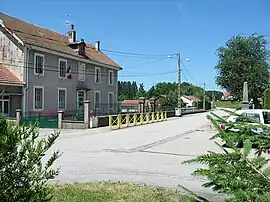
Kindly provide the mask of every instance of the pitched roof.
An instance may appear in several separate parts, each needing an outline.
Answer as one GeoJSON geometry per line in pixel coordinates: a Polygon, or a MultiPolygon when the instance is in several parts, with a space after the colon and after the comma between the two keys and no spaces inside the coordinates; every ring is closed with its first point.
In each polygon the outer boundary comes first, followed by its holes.
{"type": "MultiPolygon", "coordinates": [[[[122,108],[124,106],[128,107],[129,106],[138,106],[139,104],[139,100],[124,100],[121,104],[122,108]]],[[[150,102],[150,100],[145,100],[145,105],[148,105],[150,102]]],[[[158,103],[158,101],[155,102],[158,103]]]]}
{"type": "Polygon", "coordinates": [[[19,80],[16,76],[0,63],[0,83],[15,84],[22,85],[23,83],[23,82],[19,80]]]}
{"type": "MultiPolygon", "coordinates": [[[[48,49],[53,50],[81,58],[85,58],[77,54],[72,48],[68,46],[69,42],[67,37],[59,33],[52,31],[48,29],[37,26],[7,15],[1,12],[0,13],[0,18],[3,22],[6,28],[11,32],[15,34],[21,39],[24,43],[37,46],[48,49]]],[[[122,68],[102,52],[96,50],[92,44],[86,43],[86,57],[92,61],[101,63],[115,67],[120,69],[122,68]]]]}
{"type": "Polygon", "coordinates": [[[199,99],[198,98],[194,96],[183,96],[186,98],[191,101],[195,101],[199,99]]]}
{"type": "Polygon", "coordinates": [[[223,96],[226,97],[230,96],[232,94],[229,92],[223,92],[223,96]]]}

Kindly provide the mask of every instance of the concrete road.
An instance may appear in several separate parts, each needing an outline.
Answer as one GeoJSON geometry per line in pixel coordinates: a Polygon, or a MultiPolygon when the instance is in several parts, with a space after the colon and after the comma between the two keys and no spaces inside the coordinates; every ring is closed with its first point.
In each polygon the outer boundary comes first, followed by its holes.
{"type": "MultiPolygon", "coordinates": [[[[206,113],[198,114],[188,115],[178,118],[169,119],[168,121],[112,131],[108,131],[108,128],[103,128],[84,130],[63,130],[60,137],[57,141],[54,148],[56,148],[63,152],[62,156],[56,163],[56,167],[61,166],[61,170],[60,175],[55,179],[59,183],[85,182],[92,181],[124,181],[149,184],[173,188],[180,184],[195,192],[211,201],[222,201],[223,196],[213,193],[211,189],[207,189],[200,186],[206,181],[191,176],[191,173],[201,165],[184,165],[180,163],[186,160],[195,157],[200,154],[205,153],[209,150],[216,151],[222,150],[209,139],[216,132],[209,127],[210,123],[206,118],[206,113]]],[[[50,130],[42,130],[41,134],[45,135],[51,132],[50,130]]]]}

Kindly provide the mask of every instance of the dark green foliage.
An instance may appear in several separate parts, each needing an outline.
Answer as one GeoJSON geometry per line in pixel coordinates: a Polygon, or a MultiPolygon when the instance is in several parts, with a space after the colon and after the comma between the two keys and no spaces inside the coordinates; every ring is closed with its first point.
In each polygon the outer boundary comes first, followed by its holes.
{"type": "Polygon", "coordinates": [[[246,36],[238,35],[233,37],[226,43],[225,47],[220,47],[217,53],[219,60],[216,66],[217,72],[218,70],[218,75],[216,79],[216,83],[223,88],[230,92],[238,99],[242,99],[243,82],[248,82],[249,97],[254,99],[255,103],[254,103],[257,107],[257,98],[261,96],[264,90],[268,87],[269,79],[269,65],[267,61],[269,58],[269,52],[266,47],[267,46],[267,42],[264,36],[254,34],[250,36],[246,36]]]}
{"type": "Polygon", "coordinates": [[[213,100],[220,100],[222,97],[223,93],[219,91],[206,91],[206,97],[207,95],[208,99],[213,100]]]}
{"type": "Polygon", "coordinates": [[[52,165],[59,156],[59,151],[54,152],[50,158],[45,162],[43,158],[48,150],[52,147],[59,135],[59,133],[52,134],[47,138],[40,138],[38,128],[21,126],[17,127],[9,123],[0,115],[0,196],[1,194],[0,200],[6,202],[36,202],[51,201],[53,189],[46,184],[47,181],[54,178],[59,173],[59,169],[52,169],[52,165]]]}
{"type": "MultiPolygon", "coordinates": [[[[144,84],[140,84],[138,89],[136,82],[124,81],[118,81],[118,93],[119,101],[122,101],[126,99],[137,99],[140,97],[144,97],[147,99],[149,99],[153,97],[157,99],[161,105],[168,107],[175,107],[177,106],[178,98],[178,85],[176,82],[170,83],[172,82],[162,82],[158,83],[154,86],[152,86],[147,92],[144,88],[144,84]]],[[[181,95],[185,95],[189,96],[191,95],[199,97],[203,96],[204,92],[202,88],[186,82],[183,82],[181,86],[181,95]]],[[[223,94],[217,91],[213,91],[214,95],[218,97],[223,94]]],[[[209,98],[208,93],[206,93],[206,97],[208,100],[213,97],[209,98]]],[[[210,93],[211,97],[212,95],[212,90],[210,93]]],[[[183,106],[184,108],[184,103],[183,106]]]]}
{"type": "Polygon", "coordinates": [[[266,109],[270,109],[270,88],[269,88],[264,91],[264,95],[263,98],[264,96],[263,103],[263,108],[266,109]]]}
{"type": "Polygon", "coordinates": [[[218,130],[218,134],[210,139],[214,139],[218,137],[222,139],[225,144],[233,150],[228,150],[217,143],[223,151],[222,153],[210,152],[207,154],[201,155],[196,158],[183,162],[186,163],[198,163],[208,165],[204,168],[197,169],[193,174],[197,176],[206,176],[209,181],[202,186],[211,187],[216,191],[232,195],[233,196],[225,201],[233,202],[250,201],[254,202],[265,201],[269,201],[270,197],[270,168],[268,164],[268,159],[259,155],[270,151],[270,128],[261,124],[255,120],[245,116],[240,117],[243,122],[229,123],[222,118],[212,113],[212,116],[208,116],[208,118],[218,130]],[[223,131],[221,130],[219,125],[222,121],[228,127],[223,131]],[[235,145],[240,141],[244,141],[243,148],[239,148],[235,145]],[[252,147],[255,147],[257,156],[251,157],[252,147]],[[258,128],[263,129],[264,134],[256,132],[258,128]],[[252,121],[255,125],[247,124],[252,121]]]}

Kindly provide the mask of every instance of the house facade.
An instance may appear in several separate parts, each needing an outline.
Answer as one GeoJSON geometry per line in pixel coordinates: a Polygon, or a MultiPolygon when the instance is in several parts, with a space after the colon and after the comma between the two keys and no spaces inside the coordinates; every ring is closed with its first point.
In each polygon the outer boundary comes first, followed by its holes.
{"type": "Polygon", "coordinates": [[[24,113],[55,113],[60,110],[71,113],[76,113],[83,110],[83,106],[84,100],[90,100],[90,106],[93,111],[104,113],[109,110],[112,109],[117,100],[117,89],[118,71],[123,69],[100,50],[100,41],[96,42],[95,46],[86,42],[82,39],[77,41],[74,25],[72,24],[67,36],[55,32],[17,19],[0,12],[0,68],[6,72],[5,78],[0,79],[0,103],[7,105],[0,110],[5,111],[5,115],[14,116],[16,109],[21,108],[24,113]],[[11,78],[17,81],[12,83],[11,78]]]}
{"type": "Polygon", "coordinates": [[[196,97],[194,96],[181,96],[181,100],[182,100],[186,107],[195,107],[197,102],[200,100],[196,97]]]}

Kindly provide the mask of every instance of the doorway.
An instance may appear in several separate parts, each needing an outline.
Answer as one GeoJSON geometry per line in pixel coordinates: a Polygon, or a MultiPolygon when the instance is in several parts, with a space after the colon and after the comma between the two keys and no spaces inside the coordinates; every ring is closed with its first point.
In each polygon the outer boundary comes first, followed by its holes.
{"type": "Polygon", "coordinates": [[[5,116],[9,116],[10,114],[10,103],[9,96],[4,96],[4,98],[2,99],[0,99],[0,113],[4,115],[5,116]]]}
{"type": "Polygon", "coordinates": [[[86,99],[86,95],[85,90],[78,90],[77,93],[77,105],[76,112],[77,110],[76,114],[77,120],[83,120],[84,118],[84,100],[86,99]]]}

